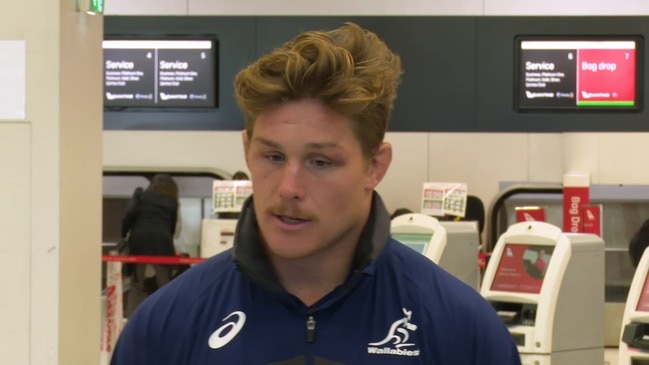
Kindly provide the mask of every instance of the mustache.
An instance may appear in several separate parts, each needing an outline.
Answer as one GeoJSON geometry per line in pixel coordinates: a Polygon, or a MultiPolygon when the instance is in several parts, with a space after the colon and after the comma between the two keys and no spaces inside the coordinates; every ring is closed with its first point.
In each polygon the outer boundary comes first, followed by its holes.
{"type": "Polygon", "coordinates": [[[278,206],[274,206],[267,209],[267,213],[278,216],[282,216],[304,220],[311,220],[309,221],[315,220],[315,215],[308,212],[285,205],[280,205],[278,206]]]}

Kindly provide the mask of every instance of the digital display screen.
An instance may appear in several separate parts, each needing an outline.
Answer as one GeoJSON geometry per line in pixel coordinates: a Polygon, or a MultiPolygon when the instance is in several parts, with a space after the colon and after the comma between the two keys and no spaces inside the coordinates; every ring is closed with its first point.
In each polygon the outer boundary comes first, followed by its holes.
{"type": "Polygon", "coordinates": [[[642,291],[639,298],[636,309],[638,311],[645,312],[649,312],[649,276],[645,278],[645,281],[643,285],[642,291]]]}
{"type": "Polygon", "coordinates": [[[217,107],[217,77],[218,43],[214,40],[184,40],[103,40],[104,66],[104,107],[217,107]]]}
{"type": "Polygon", "coordinates": [[[420,253],[425,255],[428,246],[432,237],[432,234],[410,233],[392,233],[393,238],[416,251],[420,253]]]}
{"type": "Polygon", "coordinates": [[[580,39],[547,39],[536,37],[516,37],[516,55],[515,77],[516,87],[515,106],[518,111],[545,110],[637,110],[641,108],[643,77],[642,65],[643,39],[639,37],[613,38],[596,38],[592,37],[580,39]]]}
{"type": "Polygon", "coordinates": [[[551,259],[554,248],[554,246],[527,244],[518,244],[506,243],[491,286],[491,290],[513,292],[539,294],[541,289],[544,277],[551,259]]]}

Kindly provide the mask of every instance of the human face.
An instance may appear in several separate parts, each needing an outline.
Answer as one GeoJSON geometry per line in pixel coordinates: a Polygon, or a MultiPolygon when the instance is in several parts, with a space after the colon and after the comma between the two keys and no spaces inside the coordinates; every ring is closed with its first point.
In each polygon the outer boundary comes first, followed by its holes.
{"type": "Polygon", "coordinates": [[[382,145],[376,155],[369,159],[364,158],[360,144],[354,133],[349,119],[335,112],[316,99],[301,99],[280,104],[261,113],[255,122],[251,138],[243,131],[244,147],[254,191],[254,204],[257,220],[269,254],[271,258],[298,259],[325,254],[349,253],[353,251],[369,214],[373,189],[383,177],[391,158],[391,147],[387,144],[382,145]]]}

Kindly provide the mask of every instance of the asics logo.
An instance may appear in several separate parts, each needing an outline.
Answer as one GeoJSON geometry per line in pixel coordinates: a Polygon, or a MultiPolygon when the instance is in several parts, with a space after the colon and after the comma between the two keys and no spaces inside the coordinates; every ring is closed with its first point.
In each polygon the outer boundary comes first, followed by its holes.
{"type": "Polygon", "coordinates": [[[209,338],[208,343],[209,347],[213,349],[218,349],[226,345],[238,334],[245,324],[246,318],[246,313],[239,311],[235,311],[230,314],[221,321],[228,322],[223,325],[213,332],[209,338]],[[228,321],[231,317],[236,317],[229,321],[228,321]]]}

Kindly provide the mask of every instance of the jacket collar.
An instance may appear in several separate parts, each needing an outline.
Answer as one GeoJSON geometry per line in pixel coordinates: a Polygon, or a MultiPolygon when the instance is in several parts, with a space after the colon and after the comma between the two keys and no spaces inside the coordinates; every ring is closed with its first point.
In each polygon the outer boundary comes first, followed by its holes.
{"type": "MultiPolygon", "coordinates": [[[[233,258],[238,267],[255,281],[273,291],[279,292],[283,290],[274,271],[265,251],[258,225],[256,220],[253,201],[253,196],[250,196],[243,205],[241,214],[236,228],[234,240],[233,258]]],[[[363,272],[370,275],[373,270],[371,263],[379,257],[390,236],[390,219],[389,214],[378,193],[374,192],[372,199],[372,206],[369,217],[361,234],[352,265],[352,272],[363,272]]]]}

